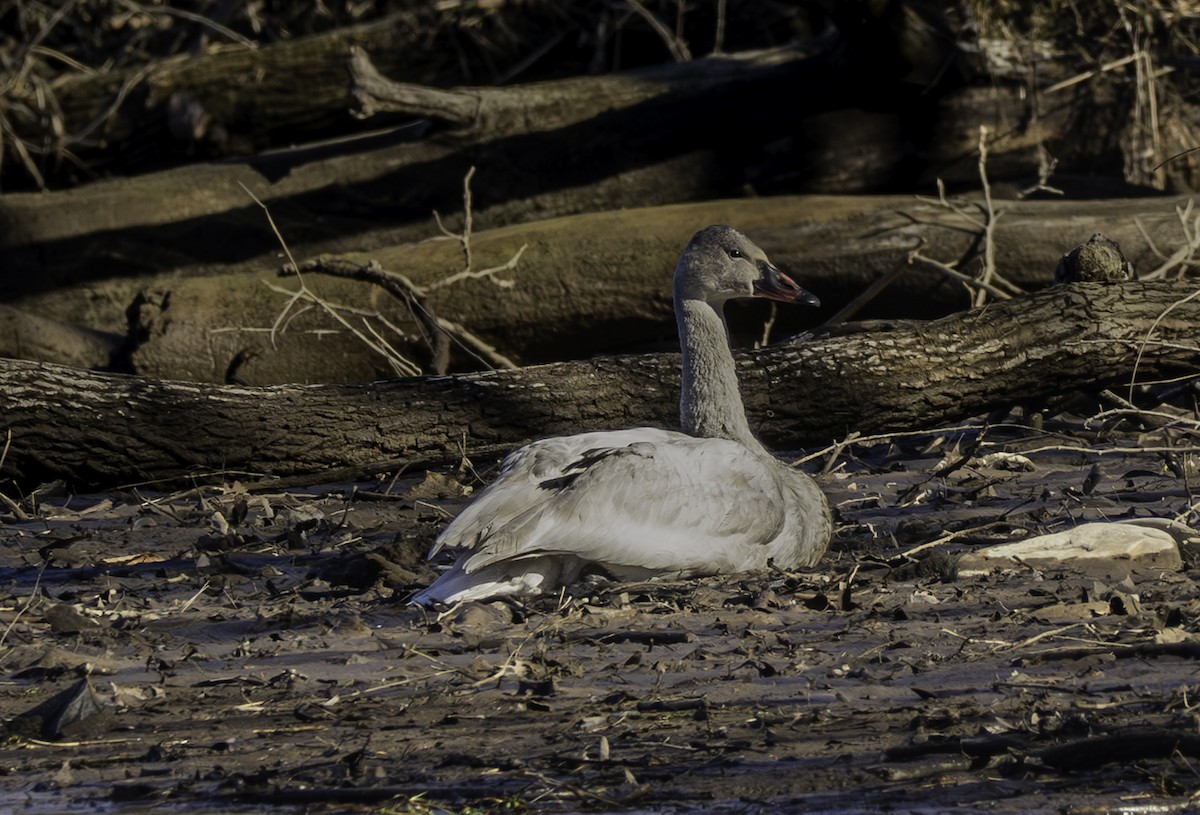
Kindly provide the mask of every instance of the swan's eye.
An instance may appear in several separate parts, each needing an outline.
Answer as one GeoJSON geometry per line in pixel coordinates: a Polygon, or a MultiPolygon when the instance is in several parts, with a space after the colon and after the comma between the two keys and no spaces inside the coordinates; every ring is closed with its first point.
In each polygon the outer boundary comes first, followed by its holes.
{"type": "Polygon", "coordinates": [[[741,251],[737,249],[729,249],[728,252],[728,256],[732,259],[739,259],[745,257],[741,251]]]}

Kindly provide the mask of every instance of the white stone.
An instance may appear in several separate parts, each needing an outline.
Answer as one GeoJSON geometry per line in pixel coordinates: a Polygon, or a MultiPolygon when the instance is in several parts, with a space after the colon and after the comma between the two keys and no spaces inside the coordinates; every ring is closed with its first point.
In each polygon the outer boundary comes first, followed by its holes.
{"type": "Polygon", "coordinates": [[[998,569],[1007,571],[1029,567],[1040,571],[1063,570],[1086,576],[1119,580],[1131,574],[1151,574],[1179,570],[1182,566],[1176,535],[1154,525],[1131,522],[1114,523],[1096,522],[1079,525],[1069,530],[1035,537],[1012,543],[993,546],[965,554],[958,560],[957,573],[959,577],[984,575],[998,569]]]}

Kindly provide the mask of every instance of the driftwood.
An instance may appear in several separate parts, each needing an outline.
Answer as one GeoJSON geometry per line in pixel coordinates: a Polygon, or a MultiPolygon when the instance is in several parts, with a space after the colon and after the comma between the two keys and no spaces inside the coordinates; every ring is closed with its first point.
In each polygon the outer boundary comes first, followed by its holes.
{"type": "MultiPolygon", "coordinates": [[[[643,424],[676,425],[677,357],[669,353],[547,365],[493,373],[393,380],[361,385],[217,387],[88,373],[53,365],[11,361],[0,363],[0,432],[9,437],[3,472],[26,483],[59,477],[79,486],[192,478],[359,475],[400,467],[497,454],[536,436],[643,424]]],[[[752,423],[775,448],[827,443],[854,431],[866,433],[914,429],[1082,389],[1129,384],[1136,364],[1138,382],[1195,373],[1200,301],[1176,284],[1071,284],[928,323],[780,345],[740,357],[744,394],[752,423]]]]}
{"type": "MultiPolygon", "coordinates": [[[[342,64],[351,47],[365,48],[383,74],[405,80],[407,92],[377,91],[360,74],[357,90],[381,110],[401,99],[400,111],[442,122],[479,125],[470,100],[438,90],[452,84],[509,85],[517,78],[596,74],[615,64],[642,65],[668,57],[684,62],[716,45],[710,37],[726,21],[742,48],[757,48],[803,36],[806,16],[811,37],[805,46],[819,62],[815,82],[801,82],[784,98],[805,113],[804,126],[791,131],[790,150],[801,166],[818,174],[834,158],[826,189],[863,189],[862,184],[898,183],[926,158],[941,177],[956,175],[943,164],[962,140],[961,169],[969,171],[970,136],[982,122],[1003,138],[1044,145],[1064,172],[1120,174],[1120,147],[1137,70],[1124,42],[1104,35],[1085,59],[1046,43],[1067,35],[1051,26],[1038,46],[1007,41],[1013,34],[997,18],[989,21],[1005,33],[1001,43],[978,22],[954,21],[929,4],[821,3],[827,19],[759,3],[691,9],[677,18],[675,34],[648,34],[638,14],[616,14],[604,3],[568,9],[546,1],[491,4],[485,11],[464,3],[419,4],[387,18],[307,36],[264,36],[257,43],[224,28],[195,25],[187,41],[174,37],[176,56],[154,59],[155,49],[135,48],[142,62],[121,70],[87,70],[62,53],[48,84],[17,80],[11,135],[51,152],[69,150],[91,170],[137,173],[167,163],[233,155],[362,131],[350,115],[342,64]],[[459,46],[463,40],[486,42],[482,54],[467,55],[459,46]],[[854,150],[844,150],[846,132],[854,132],[854,150]]],[[[1192,118],[1170,92],[1178,73],[1160,89],[1161,153],[1143,157],[1153,163],[1195,140],[1174,132],[1172,117],[1192,118]]],[[[1145,45],[1150,60],[1171,62],[1179,49],[1168,33],[1156,30],[1145,45]]],[[[1088,13],[1093,34],[1113,27],[1109,12],[1088,13]]],[[[43,166],[54,183],[89,175],[43,166]]],[[[1026,150],[1016,171],[1027,178],[1033,170],[1026,150]]],[[[993,151],[1002,164],[1008,147],[993,151]]],[[[147,7],[143,22],[158,15],[147,7]]]]}
{"type": "MultiPolygon", "coordinates": [[[[11,104],[4,146],[15,161],[3,164],[5,172],[24,167],[53,187],[110,172],[133,175],[177,163],[246,153],[359,132],[343,63],[352,47],[364,48],[384,74],[435,88],[466,84],[504,86],[526,78],[605,73],[627,67],[675,60],[639,15],[619,13],[601,2],[569,7],[547,0],[501,2],[410,4],[380,19],[377,7],[335,12],[322,8],[288,8],[277,15],[227,6],[196,13],[161,7],[128,8],[106,23],[68,9],[40,32],[22,11],[13,22],[33,40],[6,46],[14,77],[3,89],[11,104]],[[36,158],[41,150],[60,159],[31,166],[30,157],[10,140],[20,138],[36,158]],[[62,30],[73,26],[84,36],[71,37],[62,30]],[[109,48],[126,52],[106,58],[105,39],[109,48]],[[74,161],[61,162],[62,151],[71,151],[74,161]],[[30,50],[35,58],[21,62],[30,50]]],[[[721,11],[731,29],[751,28],[736,39],[744,50],[796,39],[789,11],[747,7],[721,11]]],[[[691,40],[698,57],[716,24],[709,9],[694,9],[681,18],[675,36],[691,40]]],[[[820,45],[834,47],[828,35],[820,45]]]]}
{"type": "MultiPolygon", "coordinates": [[[[900,271],[859,317],[932,319],[970,306],[971,289],[927,264],[907,264],[913,250],[975,276],[983,249],[978,228],[947,207],[910,196],[798,196],[730,200],[576,216],[477,232],[471,241],[476,269],[503,264],[525,247],[516,269],[498,275],[515,283],[503,289],[486,280],[467,281],[430,291],[425,302],[435,315],[463,326],[505,356],[525,365],[674,344],[674,326],[669,295],[669,277],[679,249],[699,226],[723,221],[740,227],[822,298],[825,310],[780,309],[778,331],[785,333],[812,327],[881,279],[900,271]]],[[[145,301],[143,290],[171,293],[163,314],[141,312],[143,332],[131,346],[126,371],[159,378],[222,382],[233,359],[250,354],[238,377],[251,384],[368,380],[395,375],[384,359],[329,316],[314,308],[270,333],[288,297],[267,287],[298,288],[296,281],[276,278],[279,260],[252,273],[237,272],[180,279],[170,275],[79,286],[20,299],[25,313],[113,333],[126,333],[126,304],[145,301]]],[[[1154,251],[1189,253],[1198,231],[1194,215],[1181,220],[1177,211],[1188,199],[1144,198],[1118,201],[998,201],[994,237],[998,274],[1028,291],[1050,285],[1061,256],[1099,230],[1117,241],[1142,275],[1150,274],[1164,262],[1154,251]]],[[[363,265],[373,261],[427,289],[463,267],[463,251],[456,240],[438,240],[334,257],[339,263],[363,265]]],[[[423,369],[430,354],[404,304],[370,285],[310,275],[304,279],[327,300],[368,313],[379,312],[414,339],[391,338],[399,351],[423,369]]],[[[30,353],[42,345],[0,333],[0,355],[79,365],[76,357],[30,353]]],[[[765,311],[753,304],[734,313],[735,329],[745,336],[760,333],[765,311]]],[[[455,351],[451,370],[480,368],[474,356],[455,351]]],[[[978,199],[959,204],[972,217],[982,217],[978,199]]]]}
{"type": "Polygon", "coordinates": [[[54,86],[55,112],[59,118],[57,132],[40,133],[18,128],[18,134],[36,143],[59,138],[94,170],[103,170],[117,163],[125,173],[140,173],[139,154],[146,152],[147,133],[157,136],[156,147],[143,161],[162,162],[169,159],[186,160],[197,152],[210,157],[244,154],[268,147],[283,132],[292,144],[350,124],[352,99],[343,62],[351,48],[365,49],[382,70],[407,77],[409,81],[439,84],[461,75],[461,66],[449,47],[437,48],[438,41],[455,36],[454,23],[445,19],[432,43],[427,21],[419,13],[403,12],[375,21],[265,45],[225,45],[199,54],[189,53],[116,71],[83,71],[65,74],[54,86]]]}
{"type": "Polygon", "coordinates": [[[269,206],[283,233],[312,252],[370,249],[360,234],[387,224],[375,237],[386,244],[428,236],[431,211],[458,212],[462,179],[472,165],[482,168],[475,182],[476,219],[480,227],[585,210],[700,199],[733,192],[744,182],[741,162],[728,162],[728,154],[754,154],[790,129],[799,113],[777,111],[767,101],[785,95],[811,66],[797,52],[785,51],[701,60],[602,77],[558,82],[498,89],[473,89],[484,117],[472,130],[430,129],[425,123],[228,162],[187,166],[135,178],[115,179],[64,192],[12,194],[0,198],[0,247],[8,253],[0,297],[10,297],[17,279],[36,272],[41,288],[191,265],[217,266],[277,252],[278,246],[247,190],[269,206]],[[723,117],[737,117],[740,127],[713,134],[708,124],[723,117]],[[595,93],[617,106],[602,113],[586,101],[595,93]]]}
{"type": "MultiPolygon", "coordinates": [[[[884,109],[863,110],[863,78],[831,69],[827,57],[778,50],[705,59],[617,74],[504,87],[437,89],[390,83],[360,63],[358,95],[377,107],[389,92],[416,122],[387,124],[340,139],[215,163],[196,164],[44,194],[16,193],[0,197],[0,249],[6,250],[0,297],[7,301],[25,291],[168,271],[236,271],[269,263],[279,248],[247,190],[267,204],[295,250],[309,254],[368,251],[429,236],[431,211],[456,212],[462,176],[475,165],[476,222],[482,228],[583,212],[712,199],[744,193],[849,192],[933,188],[938,177],[961,189],[978,185],[976,149],[979,124],[989,125],[991,176],[1027,184],[1036,179],[1038,145],[1056,147],[1071,131],[1070,105],[1048,105],[1030,125],[1023,86],[968,87],[934,100],[897,92],[884,109]],[[846,150],[844,133],[855,132],[854,150],[846,150]],[[923,120],[921,138],[905,131],[923,120]],[[737,127],[712,127],[720,121],[736,121],[737,127]]],[[[1092,156],[1077,163],[1094,170],[1092,156]]],[[[1071,193],[1069,179],[1054,179],[1071,193]]]]}

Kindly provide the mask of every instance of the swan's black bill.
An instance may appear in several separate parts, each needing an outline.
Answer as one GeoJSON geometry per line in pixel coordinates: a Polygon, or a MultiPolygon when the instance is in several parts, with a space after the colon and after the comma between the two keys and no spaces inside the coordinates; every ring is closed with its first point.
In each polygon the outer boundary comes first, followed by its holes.
{"type": "Polygon", "coordinates": [[[821,303],[816,296],[804,289],[776,267],[765,261],[759,261],[758,266],[762,276],[754,282],[754,291],[757,296],[784,302],[817,306],[821,303]]]}

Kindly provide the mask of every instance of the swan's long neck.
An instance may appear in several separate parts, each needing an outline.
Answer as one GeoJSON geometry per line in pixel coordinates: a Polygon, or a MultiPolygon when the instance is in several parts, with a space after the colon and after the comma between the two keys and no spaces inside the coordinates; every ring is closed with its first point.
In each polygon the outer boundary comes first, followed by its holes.
{"type": "Polygon", "coordinates": [[[685,432],[695,436],[730,439],[739,442],[753,450],[766,451],[753,435],[748,424],[740,394],[734,361],[729,344],[727,328],[722,313],[705,301],[693,299],[680,299],[675,303],[682,357],[682,385],[680,405],[681,425],[685,432]]]}

